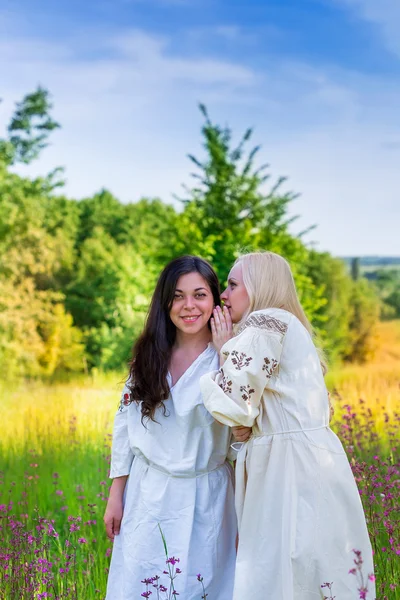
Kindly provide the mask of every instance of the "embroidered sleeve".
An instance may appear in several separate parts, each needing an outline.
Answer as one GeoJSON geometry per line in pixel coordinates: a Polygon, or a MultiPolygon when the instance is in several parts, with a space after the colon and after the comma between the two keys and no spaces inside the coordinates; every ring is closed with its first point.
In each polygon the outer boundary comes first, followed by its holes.
{"type": "Polygon", "coordinates": [[[118,409],[114,421],[111,457],[110,478],[121,477],[119,476],[129,475],[134,456],[130,446],[128,430],[128,416],[129,414],[128,407],[130,403],[130,393],[127,385],[125,385],[121,397],[118,409]]]}
{"type": "Polygon", "coordinates": [[[260,402],[269,380],[276,372],[279,364],[284,336],[288,324],[273,319],[266,323],[265,315],[253,315],[251,325],[242,329],[240,334],[225,345],[224,349],[229,349],[225,364],[217,371],[206,375],[201,378],[201,387],[205,406],[217,421],[232,427],[240,425],[252,427],[259,413],[260,402]],[[261,318],[260,326],[254,325],[254,320],[256,316],[261,318]]]}

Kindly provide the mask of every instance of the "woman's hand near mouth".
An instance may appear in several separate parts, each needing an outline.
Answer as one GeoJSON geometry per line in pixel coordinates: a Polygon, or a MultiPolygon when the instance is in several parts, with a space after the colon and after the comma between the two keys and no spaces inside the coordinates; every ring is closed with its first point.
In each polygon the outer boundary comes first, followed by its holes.
{"type": "MultiPolygon", "coordinates": [[[[231,317],[228,309],[225,305],[222,310],[218,305],[213,311],[213,317],[210,319],[213,345],[220,354],[222,346],[233,337],[233,327],[231,317]]],[[[225,361],[225,357],[220,355],[220,362],[221,366],[225,361]]]]}

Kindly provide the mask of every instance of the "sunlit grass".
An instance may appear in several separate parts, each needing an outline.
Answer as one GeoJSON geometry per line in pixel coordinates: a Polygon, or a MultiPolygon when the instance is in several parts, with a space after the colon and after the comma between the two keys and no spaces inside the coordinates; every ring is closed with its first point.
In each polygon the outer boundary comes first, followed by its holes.
{"type": "MultiPolygon", "coordinates": [[[[90,600],[104,598],[110,547],[105,535],[102,521],[108,490],[108,458],[113,418],[118,405],[124,373],[91,375],[51,384],[29,382],[12,387],[0,386],[2,429],[0,440],[0,518],[3,505],[33,529],[35,515],[54,520],[54,526],[60,537],[49,541],[53,565],[61,566],[66,560],[65,540],[70,539],[75,555],[74,587],[67,594],[68,580],[57,572],[53,584],[53,598],[57,597],[56,590],[62,599],[90,600]],[[79,532],[70,532],[68,517],[82,517],[79,532]]],[[[386,498],[393,493],[395,503],[399,497],[398,453],[391,448],[399,431],[400,395],[400,327],[398,323],[383,323],[379,333],[382,342],[373,361],[366,365],[348,365],[328,373],[327,384],[332,391],[336,409],[334,426],[340,433],[347,449],[354,447],[353,467],[359,475],[359,487],[365,490],[363,498],[372,524],[378,576],[385,582],[385,591],[378,595],[379,600],[400,598],[398,587],[385,596],[388,586],[400,580],[399,568],[395,566],[398,559],[389,557],[389,537],[382,520],[374,517],[390,509],[386,498]],[[347,421],[345,405],[353,407],[357,415],[347,421]],[[378,493],[374,492],[376,481],[381,481],[378,493]],[[367,479],[374,468],[374,480],[367,479]],[[343,429],[350,422],[354,426],[348,430],[343,429]],[[384,487],[386,500],[381,500],[384,487]]],[[[7,589],[0,566],[0,600],[15,600],[7,589]]],[[[393,521],[395,543],[399,543],[399,521],[393,521]]],[[[1,544],[7,544],[7,530],[3,528],[1,544]]],[[[37,599],[38,595],[28,594],[23,599],[37,599]]]]}
{"type": "Polygon", "coordinates": [[[50,385],[38,382],[20,384],[13,387],[0,386],[2,417],[7,424],[2,433],[0,445],[18,451],[23,446],[32,446],[39,452],[41,447],[50,440],[52,444],[61,445],[70,437],[71,429],[75,429],[75,436],[79,441],[97,446],[102,443],[105,432],[110,431],[114,414],[117,408],[123,377],[119,372],[105,375],[101,374],[94,377],[86,376],[63,383],[57,383],[50,385]]]}

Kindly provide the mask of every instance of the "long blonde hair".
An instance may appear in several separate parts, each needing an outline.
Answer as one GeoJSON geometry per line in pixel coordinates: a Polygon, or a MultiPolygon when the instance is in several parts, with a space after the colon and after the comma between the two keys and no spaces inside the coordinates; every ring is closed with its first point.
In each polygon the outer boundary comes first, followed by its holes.
{"type": "MultiPolygon", "coordinates": [[[[250,300],[249,307],[239,324],[240,326],[251,312],[268,308],[281,308],[295,315],[313,338],[315,337],[313,328],[302,307],[298,296],[292,272],[289,264],[282,256],[270,251],[254,252],[241,255],[234,263],[242,266],[243,281],[250,300]]],[[[326,365],[322,351],[318,349],[324,374],[326,371],[326,365]]]]}

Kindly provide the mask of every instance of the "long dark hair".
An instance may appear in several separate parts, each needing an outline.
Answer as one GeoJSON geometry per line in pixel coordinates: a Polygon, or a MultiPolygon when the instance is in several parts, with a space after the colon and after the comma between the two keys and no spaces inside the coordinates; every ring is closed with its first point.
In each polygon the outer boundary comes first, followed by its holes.
{"type": "Polygon", "coordinates": [[[158,406],[164,406],[162,402],[169,397],[170,391],[167,379],[167,375],[173,347],[176,337],[176,328],[169,316],[175,293],[178,280],[183,275],[195,272],[199,273],[208,284],[212,293],[215,305],[220,305],[220,290],[218,278],[214,270],[208,262],[196,256],[183,256],[173,260],[164,268],[158,280],[150,305],[144,329],[142,333],[133,346],[129,377],[130,401],[141,402],[142,423],[146,418],[155,421],[154,415],[158,406]]]}

